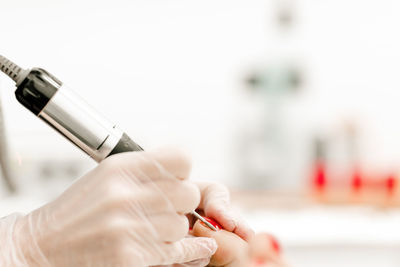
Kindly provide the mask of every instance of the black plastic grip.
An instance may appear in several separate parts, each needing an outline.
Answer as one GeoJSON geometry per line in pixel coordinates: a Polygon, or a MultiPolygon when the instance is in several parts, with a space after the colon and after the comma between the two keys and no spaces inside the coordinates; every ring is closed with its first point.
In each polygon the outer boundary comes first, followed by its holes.
{"type": "Polygon", "coordinates": [[[33,68],[27,76],[19,86],[15,92],[16,97],[19,102],[36,115],[38,115],[54,95],[63,83],[46,71],[42,69],[38,68],[33,68]]]}
{"type": "Polygon", "coordinates": [[[139,151],[143,151],[143,148],[142,148],[137,144],[129,138],[129,137],[125,132],[117,144],[107,157],[112,155],[115,154],[126,152],[139,151]]]}

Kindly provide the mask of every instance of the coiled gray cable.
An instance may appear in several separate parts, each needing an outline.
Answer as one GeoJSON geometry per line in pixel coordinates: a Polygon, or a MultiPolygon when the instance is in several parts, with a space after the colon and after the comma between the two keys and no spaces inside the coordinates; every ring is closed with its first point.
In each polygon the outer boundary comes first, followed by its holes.
{"type": "Polygon", "coordinates": [[[3,72],[16,82],[17,85],[24,79],[27,73],[27,71],[20,67],[16,64],[10,60],[5,57],[1,55],[0,56],[0,70],[3,72]]]}

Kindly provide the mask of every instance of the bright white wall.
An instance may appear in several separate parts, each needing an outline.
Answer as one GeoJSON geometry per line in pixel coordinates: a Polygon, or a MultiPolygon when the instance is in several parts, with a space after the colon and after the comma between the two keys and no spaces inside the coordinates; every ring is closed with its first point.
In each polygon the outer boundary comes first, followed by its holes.
{"type": "MultiPolygon", "coordinates": [[[[242,105],[242,77],[253,64],[262,64],[272,58],[295,58],[306,70],[306,86],[302,94],[290,105],[289,114],[293,137],[302,136],[303,142],[316,129],[329,132],[332,125],[344,118],[357,118],[364,129],[363,145],[365,162],[397,162],[400,157],[400,128],[398,123],[400,87],[398,76],[400,38],[398,33],[400,1],[327,0],[321,1],[294,1],[298,12],[297,25],[291,35],[281,38],[274,27],[272,16],[276,1],[246,0],[213,0],[79,1],[37,1],[0,1],[0,53],[26,67],[37,66],[44,67],[66,83],[128,132],[139,143],[148,149],[171,143],[184,147],[194,156],[194,177],[228,181],[234,171],[231,161],[234,140],[232,130],[237,127],[236,108],[242,105]]],[[[42,158],[84,157],[50,129],[22,108],[14,99],[11,82],[1,75],[0,82],[13,158],[35,154],[42,158]]],[[[309,146],[299,145],[294,157],[289,163],[294,167],[290,175],[294,180],[305,173],[309,146]]]]}

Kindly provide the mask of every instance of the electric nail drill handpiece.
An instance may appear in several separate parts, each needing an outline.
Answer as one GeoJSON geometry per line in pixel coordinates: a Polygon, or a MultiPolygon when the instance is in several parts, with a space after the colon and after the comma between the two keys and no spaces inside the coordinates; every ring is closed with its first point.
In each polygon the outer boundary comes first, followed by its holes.
{"type": "MultiPolygon", "coordinates": [[[[100,162],[107,157],[119,153],[133,151],[144,151],[141,147],[129,138],[129,136],[97,112],[76,94],[64,86],[62,82],[46,71],[40,68],[33,68],[29,70],[25,70],[6,58],[0,55],[0,70],[6,74],[16,82],[16,88],[15,94],[17,99],[20,103],[53,128],[72,142],[96,161],[100,162]]],[[[209,223],[197,213],[193,210],[192,214],[199,219],[207,224],[208,227],[215,231],[215,227],[209,223]]]]}
{"type": "Polygon", "coordinates": [[[86,153],[96,161],[100,162],[108,156],[118,153],[130,151],[141,151],[143,149],[112,123],[106,119],[92,108],[75,93],[64,86],[62,82],[46,71],[39,68],[34,68],[29,70],[25,70],[4,57],[0,55],[0,69],[16,82],[17,88],[15,94],[18,101],[37,116],[63,135],[86,153]]]}

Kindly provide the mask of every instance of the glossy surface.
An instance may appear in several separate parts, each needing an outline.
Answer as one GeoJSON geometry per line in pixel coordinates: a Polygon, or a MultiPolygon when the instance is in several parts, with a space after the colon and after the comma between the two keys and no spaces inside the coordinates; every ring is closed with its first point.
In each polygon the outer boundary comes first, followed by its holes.
{"type": "MultiPolygon", "coordinates": [[[[213,226],[218,230],[224,229],[223,228],[219,223],[212,219],[207,217],[203,217],[206,221],[213,225],[213,226]]],[[[206,224],[202,222],[201,222],[204,226],[206,224]]]]}

